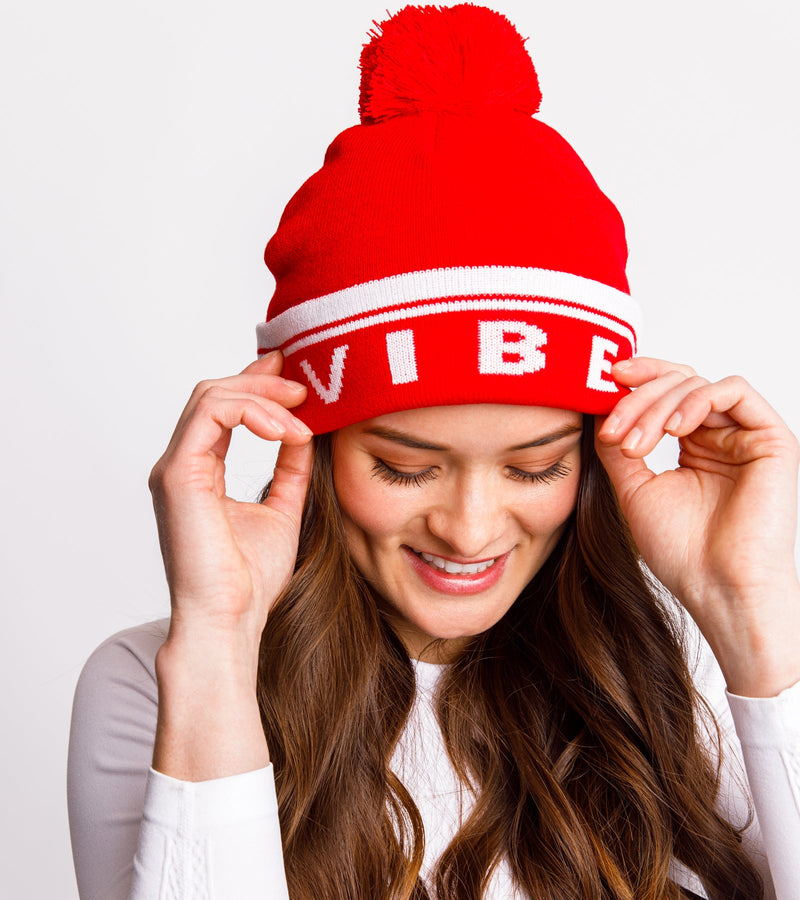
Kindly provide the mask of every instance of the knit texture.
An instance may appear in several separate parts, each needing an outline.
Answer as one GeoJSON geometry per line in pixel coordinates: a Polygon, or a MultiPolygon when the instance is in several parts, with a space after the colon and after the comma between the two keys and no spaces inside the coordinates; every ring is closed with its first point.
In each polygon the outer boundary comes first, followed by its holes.
{"type": "Polygon", "coordinates": [[[530,115],[539,108],[538,78],[520,36],[505,18],[485,8],[464,4],[453,8],[408,7],[377,27],[362,54],[361,124],[343,131],[328,148],[323,165],[290,200],[264,256],[277,283],[265,323],[258,327],[259,354],[280,347],[286,358],[284,374],[310,386],[308,400],[296,412],[315,432],[327,431],[394,410],[445,404],[488,402],[544,405],[600,413],[609,411],[622,393],[607,375],[613,362],[634,354],[639,310],[630,298],[625,271],[627,252],[622,219],[570,145],[555,131],[530,115]]]}

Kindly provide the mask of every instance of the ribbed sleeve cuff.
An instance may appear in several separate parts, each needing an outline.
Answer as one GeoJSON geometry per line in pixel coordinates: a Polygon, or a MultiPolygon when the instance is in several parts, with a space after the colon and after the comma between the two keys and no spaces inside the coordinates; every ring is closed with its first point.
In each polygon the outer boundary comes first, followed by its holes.
{"type": "Polygon", "coordinates": [[[280,827],[272,766],[251,772],[197,783],[177,780],[150,769],[130,900],[181,900],[190,896],[194,900],[288,900],[282,853],[280,827]]]}
{"type": "Polygon", "coordinates": [[[272,765],[247,773],[199,782],[180,781],[150,768],[147,784],[145,810],[150,821],[172,833],[185,836],[188,829],[195,838],[212,830],[276,815],[278,811],[272,765]]]}
{"type": "Polygon", "coordinates": [[[782,749],[794,748],[800,750],[800,681],[772,698],[753,698],[739,696],[726,691],[727,698],[731,709],[737,734],[743,746],[782,749]]]}

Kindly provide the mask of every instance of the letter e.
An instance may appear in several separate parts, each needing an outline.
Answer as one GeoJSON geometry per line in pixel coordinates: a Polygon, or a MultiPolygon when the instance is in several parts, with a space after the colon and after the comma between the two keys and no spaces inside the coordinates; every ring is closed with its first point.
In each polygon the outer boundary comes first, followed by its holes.
{"type": "Polygon", "coordinates": [[[612,379],[604,377],[610,373],[613,361],[607,356],[616,357],[619,351],[618,345],[608,339],[595,335],[593,339],[586,384],[588,388],[606,392],[617,392],[620,388],[612,379]]]}

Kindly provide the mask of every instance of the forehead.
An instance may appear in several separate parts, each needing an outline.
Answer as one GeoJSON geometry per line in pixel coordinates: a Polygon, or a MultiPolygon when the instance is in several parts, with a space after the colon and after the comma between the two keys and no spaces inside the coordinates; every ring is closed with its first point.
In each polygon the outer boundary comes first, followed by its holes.
{"type": "Polygon", "coordinates": [[[502,404],[475,404],[423,408],[393,412],[344,428],[343,432],[356,436],[385,435],[391,432],[396,432],[439,445],[455,449],[466,446],[499,452],[555,434],[580,429],[583,415],[574,411],[545,407],[502,404]]]}

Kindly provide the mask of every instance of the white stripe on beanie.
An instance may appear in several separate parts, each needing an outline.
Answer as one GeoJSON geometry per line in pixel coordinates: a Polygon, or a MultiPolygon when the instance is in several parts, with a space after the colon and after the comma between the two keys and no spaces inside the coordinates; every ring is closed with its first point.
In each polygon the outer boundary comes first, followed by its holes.
{"type": "Polygon", "coordinates": [[[628,339],[634,348],[641,320],[640,306],[626,293],[603,283],[570,273],[538,268],[501,266],[432,269],[395,275],[361,284],[300,303],[257,327],[259,351],[285,346],[284,353],[288,354],[334,334],[342,334],[383,322],[466,309],[544,311],[602,324],[628,339]],[[541,298],[562,303],[548,303],[541,298]],[[424,303],[430,300],[443,301],[436,303],[424,303]]]}

